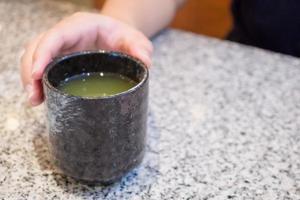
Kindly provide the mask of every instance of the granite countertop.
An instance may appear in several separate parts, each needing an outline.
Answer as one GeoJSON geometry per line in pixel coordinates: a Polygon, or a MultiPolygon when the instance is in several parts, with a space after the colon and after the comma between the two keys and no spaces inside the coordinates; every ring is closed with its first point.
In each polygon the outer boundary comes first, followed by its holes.
{"type": "Polygon", "coordinates": [[[63,17],[80,9],[70,4],[45,0],[20,0],[18,1],[0,1],[0,132],[0,199],[149,199],[300,199],[300,63],[299,59],[254,48],[179,31],[171,30],[166,31],[154,39],[155,48],[154,63],[151,70],[150,99],[147,151],[143,163],[119,182],[107,187],[97,186],[92,187],[80,184],[56,172],[50,162],[46,144],[46,133],[43,106],[32,109],[25,105],[25,95],[20,87],[18,69],[19,59],[24,42],[34,35],[50,26],[63,17]]]}

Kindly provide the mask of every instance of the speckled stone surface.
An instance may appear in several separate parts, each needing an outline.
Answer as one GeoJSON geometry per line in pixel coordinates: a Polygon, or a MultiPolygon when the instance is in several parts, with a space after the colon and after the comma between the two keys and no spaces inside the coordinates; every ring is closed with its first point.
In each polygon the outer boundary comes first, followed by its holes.
{"type": "Polygon", "coordinates": [[[119,182],[109,187],[80,185],[73,180],[61,175],[55,170],[50,162],[45,139],[46,135],[45,122],[42,106],[31,110],[25,106],[25,97],[19,84],[18,61],[22,44],[30,37],[40,31],[44,30],[63,16],[70,14],[78,9],[69,4],[63,5],[57,2],[41,0],[6,1],[1,0],[0,8],[0,128],[0,199],[154,199],[272,199],[300,199],[300,60],[298,59],[240,45],[172,30],[165,32],[155,39],[154,65],[151,70],[150,99],[147,151],[143,163],[119,182]]]}

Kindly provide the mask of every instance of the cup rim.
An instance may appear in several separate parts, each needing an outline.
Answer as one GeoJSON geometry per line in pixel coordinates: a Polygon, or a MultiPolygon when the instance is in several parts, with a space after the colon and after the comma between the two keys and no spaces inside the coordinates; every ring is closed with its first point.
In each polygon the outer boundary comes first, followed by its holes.
{"type": "Polygon", "coordinates": [[[56,57],[47,65],[42,78],[43,85],[44,85],[50,89],[62,95],[67,97],[71,97],[84,100],[99,100],[112,99],[114,98],[123,96],[132,93],[142,87],[149,77],[149,71],[147,66],[140,60],[139,59],[122,52],[117,51],[97,50],[87,50],[83,51],[80,51],[56,57]],[[141,81],[138,82],[138,84],[128,90],[112,95],[101,97],[88,97],[80,96],[69,94],[53,86],[50,82],[48,78],[48,74],[51,69],[60,62],[64,60],[78,56],[84,55],[88,55],[89,54],[103,54],[116,56],[120,57],[124,57],[133,61],[138,65],[144,69],[145,71],[144,75],[141,81]]]}

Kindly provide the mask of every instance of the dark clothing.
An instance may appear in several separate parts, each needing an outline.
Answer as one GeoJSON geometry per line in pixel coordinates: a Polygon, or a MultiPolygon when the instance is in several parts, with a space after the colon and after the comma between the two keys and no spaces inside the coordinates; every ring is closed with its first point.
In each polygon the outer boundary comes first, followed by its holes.
{"type": "Polygon", "coordinates": [[[247,44],[252,45],[271,50],[296,56],[300,56],[300,0],[233,0],[232,9],[234,20],[234,27],[228,39],[247,44]]]}

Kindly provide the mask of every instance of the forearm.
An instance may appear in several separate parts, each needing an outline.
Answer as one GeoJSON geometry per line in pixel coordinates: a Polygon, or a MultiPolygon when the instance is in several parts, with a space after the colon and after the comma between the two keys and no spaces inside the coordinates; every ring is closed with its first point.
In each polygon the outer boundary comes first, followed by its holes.
{"type": "Polygon", "coordinates": [[[134,27],[143,32],[146,36],[151,37],[162,29],[166,27],[171,21],[176,13],[177,10],[184,1],[185,0],[107,0],[104,5],[102,9],[102,14],[110,16],[120,20],[134,27]]]}

